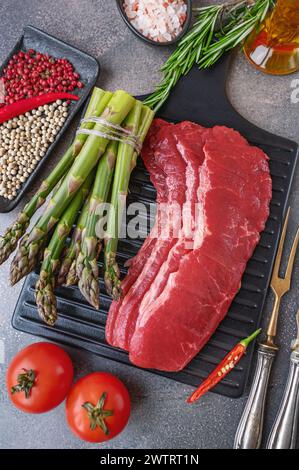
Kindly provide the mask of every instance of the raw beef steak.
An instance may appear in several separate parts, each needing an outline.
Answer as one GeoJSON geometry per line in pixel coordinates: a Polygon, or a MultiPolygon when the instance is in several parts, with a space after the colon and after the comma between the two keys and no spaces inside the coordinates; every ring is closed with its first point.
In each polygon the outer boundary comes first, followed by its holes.
{"type": "MultiPolygon", "coordinates": [[[[178,237],[172,235],[164,239],[157,230],[154,237],[150,235],[138,254],[133,260],[123,286],[124,295],[121,301],[113,303],[109,314],[106,335],[109,343],[129,351],[131,361],[141,367],[170,371],[180,371],[200,350],[206,343],[226,314],[233,299],[238,292],[245,267],[257,244],[268,217],[272,186],[266,155],[258,148],[250,146],[238,132],[218,125],[212,129],[205,129],[198,125],[186,122],[171,126],[159,120],[154,125],[142,154],[157,191],[157,202],[177,203],[183,208],[189,204],[188,221],[185,225],[185,211],[183,211],[183,224],[178,237]]],[[[158,215],[156,225],[160,222],[158,215]]]]}

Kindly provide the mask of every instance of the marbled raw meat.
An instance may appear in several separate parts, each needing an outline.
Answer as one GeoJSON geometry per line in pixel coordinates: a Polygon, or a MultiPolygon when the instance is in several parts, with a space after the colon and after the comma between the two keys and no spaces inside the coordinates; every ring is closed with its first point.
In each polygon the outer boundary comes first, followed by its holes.
{"type": "Polygon", "coordinates": [[[272,193],[272,186],[267,157],[260,149],[251,146],[236,131],[224,127],[216,126],[207,138],[204,148],[205,159],[200,172],[200,189],[199,198],[201,209],[196,246],[190,253],[182,257],[177,270],[168,276],[163,291],[147,308],[140,311],[129,347],[131,361],[140,367],[171,371],[179,371],[185,367],[207,342],[225,316],[233,299],[238,292],[245,267],[257,244],[269,214],[269,205],[272,193]]]}

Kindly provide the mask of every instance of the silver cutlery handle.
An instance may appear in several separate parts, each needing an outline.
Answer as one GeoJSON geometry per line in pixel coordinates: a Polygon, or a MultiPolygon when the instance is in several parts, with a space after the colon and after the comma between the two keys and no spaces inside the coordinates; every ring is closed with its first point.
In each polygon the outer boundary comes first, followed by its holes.
{"type": "Polygon", "coordinates": [[[272,366],[276,351],[261,345],[259,346],[257,364],[255,374],[250,392],[247,403],[242,416],[236,433],[234,445],[234,449],[258,449],[261,444],[263,427],[265,404],[269,379],[272,366]]]}
{"type": "Polygon", "coordinates": [[[291,360],[289,374],[286,386],[281,404],[268,441],[267,448],[270,449],[294,449],[296,445],[297,433],[297,427],[299,416],[299,352],[293,351],[291,355],[291,360]]]}

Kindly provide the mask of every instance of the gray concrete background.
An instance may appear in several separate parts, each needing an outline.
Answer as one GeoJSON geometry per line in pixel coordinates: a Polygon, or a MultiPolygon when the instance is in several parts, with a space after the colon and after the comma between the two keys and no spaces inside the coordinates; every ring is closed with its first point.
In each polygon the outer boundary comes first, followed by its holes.
{"type": "MultiPolygon", "coordinates": [[[[99,59],[103,71],[98,84],[111,90],[121,87],[135,94],[150,92],[159,79],[159,68],[170,52],[167,48],[156,48],[147,45],[135,37],[127,28],[118,14],[114,0],[0,0],[0,62],[5,58],[21,33],[23,25],[32,24],[86,51],[99,59]]],[[[77,378],[92,371],[105,370],[116,374],[127,384],[133,401],[132,415],[128,427],[119,437],[101,448],[111,449],[142,448],[188,449],[217,448],[231,448],[237,426],[247,397],[234,400],[211,394],[204,397],[197,406],[186,407],[184,401],[191,391],[190,387],[72,349],[68,349],[75,365],[77,378]]],[[[95,448],[73,437],[66,424],[63,405],[49,413],[38,417],[23,414],[14,408],[7,399],[5,387],[5,372],[8,363],[19,350],[38,339],[37,338],[14,331],[9,323],[22,285],[13,288],[9,287],[8,278],[9,263],[0,269],[0,338],[5,344],[5,363],[0,366],[0,448],[54,448],[58,449],[95,448]]],[[[233,104],[241,114],[259,126],[277,134],[299,141],[298,128],[298,105],[290,103],[291,81],[299,76],[271,77],[259,73],[248,65],[240,51],[233,62],[228,85],[229,95],[233,104]]],[[[282,304],[278,340],[281,348],[272,377],[266,417],[265,436],[268,432],[278,407],[288,370],[289,350],[290,342],[295,333],[295,314],[298,306],[299,259],[295,265],[293,288],[282,304]]],[[[293,234],[299,222],[298,170],[291,198],[292,209],[289,233],[293,234]]],[[[0,214],[0,233],[14,219],[25,200],[10,214],[0,214]]],[[[271,295],[263,315],[266,319],[271,307],[271,295]]],[[[197,4],[221,3],[215,1],[196,1],[197,4]]],[[[68,143],[72,135],[70,130],[64,142],[68,143]]],[[[44,176],[57,158],[53,158],[51,164],[44,171],[44,176]]],[[[37,188],[37,182],[31,193],[37,188]]]]}

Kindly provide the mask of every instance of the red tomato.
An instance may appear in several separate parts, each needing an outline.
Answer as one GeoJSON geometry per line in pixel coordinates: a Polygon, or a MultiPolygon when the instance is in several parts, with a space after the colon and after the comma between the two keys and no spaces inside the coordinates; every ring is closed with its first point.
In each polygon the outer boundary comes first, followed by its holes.
{"type": "Polygon", "coordinates": [[[85,441],[97,443],[110,440],[119,434],[125,427],[128,421],[130,414],[130,399],[128,391],[124,384],[116,377],[111,374],[102,372],[96,372],[88,375],[80,379],[72,388],[67,398],[66,405],[66,414],[68,423],[72,431],[80,438],[85,441]]]}
{"type": "Polygon", "coordinates": [[[16,407],[26,412],[33,413],[42,413],[51,410],[60,404],[65,398],[71,386],[73,379],[73,366],[70,358],[64,350],[53,344],[41,342],[29,346],[18,353],[9,365],[7,372],[7,387],[10,399],[16,407]]]}

